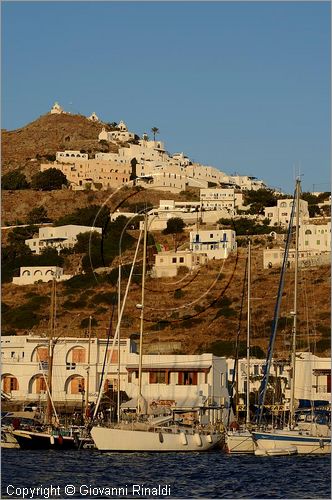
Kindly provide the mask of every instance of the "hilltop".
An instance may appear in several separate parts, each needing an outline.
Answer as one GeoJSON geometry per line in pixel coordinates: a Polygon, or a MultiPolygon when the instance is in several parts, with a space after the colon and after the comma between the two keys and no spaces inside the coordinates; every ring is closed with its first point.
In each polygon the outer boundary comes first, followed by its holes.
{"type": "Polygon", "coordinates": [[[99,151],[117,152],[118,148],[116,144],[110,143],[106,145],[98,142],[98,135],[104,126],[108,131],[109,126],[101,122],[94,122],[81,115],[65,114],[66,113],[56,114],[47,113],[36,120],[19,129],[11,131],[1,130],[2,148],[2,174],[20,167],[29,179],[35,173],[39,171],[40,160],[45,159],[55,159],[55,155],[57,151],[66,149],[77,150],[83,150],[92,154],[99,151]]]}

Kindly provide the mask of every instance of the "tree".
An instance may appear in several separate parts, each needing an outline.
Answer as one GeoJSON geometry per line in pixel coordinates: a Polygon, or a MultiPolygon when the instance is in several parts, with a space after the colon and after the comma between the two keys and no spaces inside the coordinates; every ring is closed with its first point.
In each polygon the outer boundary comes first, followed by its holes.
{"type": "Polygon", "coordinates": [[[182,233],[185,226],[185,224],[182,218],[176,217],[172,217],[174,218],[170,218],[167,222],[167,227],[163,230],[163,234],[175,234],[182,233]]]}
{"type": "Polygon", "coordinates": [[[63,185],[67,186],[68,182],[66,176],[58,169],[54,168],[50,168],[43,172],[39,172],[32,177],[31,184],[33,189],[36,189],[46,191],[61,189],[63,185]]]}
{"type": "Polygon", "coordinates": [[[156,134],[160,133],[159,132],[159,129],[156,127],[152,127],[151,131],[152,131],[154,139],[155,142],[155,138],[156,134]]]}
{"type": "Polygon", "coordinates": [[[18,169],[17,169],[3,175],[1,179],[2,189],[7,190],[16,190],[25,189],[29,188],[29,184],[27,181],[25,174],[23,173],[18,169]]]}
{"type": "Polygon", "coordinates": [[[55,223],[56,226],[68,225],[70,224],[88,226],[93,227],[104,227],[107,223],[110,217],[110,211],[107,206],[91,205],[86,207],[77,209],[72,213],[64,216],[58,219],[55,223]]]}
{"type": "Polygon", "coordinates": [[[47,222],[49,221],[47,210],[42,206],[33,208],[28,214],[27,217],[27,223],[30,224],[35,224],[47,222]]]}

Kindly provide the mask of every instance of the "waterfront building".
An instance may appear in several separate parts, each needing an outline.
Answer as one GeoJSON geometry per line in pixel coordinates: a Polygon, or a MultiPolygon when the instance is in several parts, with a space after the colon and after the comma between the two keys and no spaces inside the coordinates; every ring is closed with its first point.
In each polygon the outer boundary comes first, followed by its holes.
{"type": "MultiPolygon", "coordinates": [[[[299,407],[308,407],[319,404],[331,405],[331,357],[319,357],[310,352],[297,352],[296,359],[295,396],[299,407]]],[[[285,409],[289,409],[290,393],[290,382],[291,370],[289,361],[273,359],[271,366],[271,378],[273,384],[278,378],[279,391],[283,394],[283,398],[285,405],[285,409]]],[[[257,404],[258,400],[258,394],[263,376],[266,360],[251,358],[249,367],[250,385],[250,392],[254,392],[257,404]]],[[[243,405],[245,402],[245,397],[247,389],[247,358],[242,358],[238,360],[238,383],[239,403],[243,405]]],[[[227,372],[228,384],[232,381],[234,366],[234,359],[227,358],[227,372]]]]}
{"type": "MultiPolygon", "coordinates": [[[[87,394],[90,402],[96,401],[102,376],[104,358],[107,350],[107,359],[111,356],[111,362],[104,383],[104,389],[108,391],[117,391],[119,378],[121,388],[132,401],[124,407],[128,409],[134,404],[138,391],[138,368],[139,356],[136,351],[136,343],[129,339],[120,339],[120,378],[118,374],[118,356],[117,343],[112,354],[106,339],[89,338],[61,337],[56,339],[54,350],[52,396],[55,403],[65,405],[79,405],[87,394]],[[89,387],[87,387],[87,373],[89,369],[89,387]],[[90,350],[90,364],[88,365],[88,350],[90,350]]],[[[157,406],[179,406],[183,407],[227,404],[228,400],[226,369],[226,360],[211,354],[191,355],[165,354],[143,354],[143,374],[142,387],[143,395],[150,410],[157,406]]],[[[14,401],[44,403],[46,399],[48,362],[48,337],[26,336],[3,336],[1,342],[2,370],[2,392],[14,401]]]]}
{"type": "Polygon", "coordinates": [[[46,248],[54,248],[58,251],[67,248],[72,248],[76,243],[78,234],[82,233],[93,232],[102,233],[102,228],[76,225],[66,225],[64,226],[48,226],[39,228],[38,237],[25,240],[25,244],[30,248],[32,252],[38,255],[46,248]]]}

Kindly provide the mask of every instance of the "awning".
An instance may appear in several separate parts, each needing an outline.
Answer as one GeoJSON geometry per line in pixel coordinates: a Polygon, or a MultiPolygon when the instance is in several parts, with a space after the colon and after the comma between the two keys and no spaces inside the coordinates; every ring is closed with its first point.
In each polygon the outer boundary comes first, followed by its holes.
{"type": "MultiPolygon", "coordinates": [[[[157,372],[161,371],[178,372],[188,372],[188,371],[192,372],[209,373],[210,369],[211,369],[211,365],[206,367],[197,367],[197,365],[189,366],[181,366],[165,364],[165,365],[160,364],[158,367],[154,366],[146,366],[142,367],[142,372],[157,372]]],[[[128,372],[138,371],[139,367],[138,365],[127,365],[126,368],[128,372]]]]}

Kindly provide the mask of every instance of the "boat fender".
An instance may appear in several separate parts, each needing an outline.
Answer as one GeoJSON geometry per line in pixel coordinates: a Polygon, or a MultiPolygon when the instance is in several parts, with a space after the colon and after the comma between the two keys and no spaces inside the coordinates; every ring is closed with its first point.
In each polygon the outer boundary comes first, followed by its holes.
{"type": "Polygon", "coordinates": [[[183,445],[187,445],[188,443],[187,441],[187,437],[185,433],[184,432],[180,432],[180,441],[183,445]]]}
{"type": "Polygon", "coordinates": [[[51,445],[54,445],[55,442],[54,437],[52,434],[50,437],[50,441],[51,445]]]}
{"type": "Polygon", "coordinates": [[[212,441],[212,437],[209,433],[207,436],[207,441],[210,443],[212,443],[213,439],[212,441]]]}
{"type": "Polygon", "coordinates": [[[325,440],[321,439],[319,441],[320,448],[324,448],[324,441],[325,440]]]}
{"type": "Polygon", "coordinates": [[[58,439],[58,443],[61,447],[63,444],[63,438],[61,434],[59,434],[58,439]]]}
{"type": "Polygon", "coordinates": [[[194,440],[197,446],[200,446],[198,447],[202,446],[202,440],[200,434],[196,433],[194,435],[194,440]]]}
{"type": "Polygon", "coordinates": [[[164,438],[162,432],[159,432],[159,439],[160,443],[163,443],[164,442],[164,438]]]}

